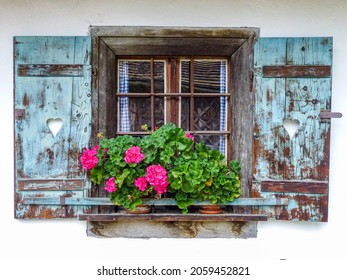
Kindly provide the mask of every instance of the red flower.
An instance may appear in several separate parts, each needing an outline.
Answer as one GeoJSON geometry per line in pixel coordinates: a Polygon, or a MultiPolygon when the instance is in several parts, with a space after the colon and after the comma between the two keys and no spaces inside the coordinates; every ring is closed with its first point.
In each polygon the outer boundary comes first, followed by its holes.
{"type": "Polygon", "coordinates": [[[125,152],[125,156],[124,160],[129,164],[132,163],[136,163],[136,164],[140,163],[145,156],[141,152],[141,148],[137,146],[134,146],[130,148],[125,152]]]}
{"type": "Polygon", "coordinates": [[[158,193],[160,194],[168,192],[167,191],[168,181],[167,172],[165,168],[164,168],[159,164],[157,165],[151,165],[147,167],[146,172],[146,179],[149,183],[150,185],[154,186],[154,190],[158,193]]]}
{"type": "Polygon", "coordinates": [[[98,145],[91,149],[86,149],[82,155],[80,159],[82,164],[85,169],[89,170],[93,168],[97,165],[98,161],[98,159],[96,156],[96,155],[98,151],[99,147],[98,145]]]}
{"type": "Polygon", "coordinates": [[[138,177],[138,178],[134,180],[134,184],[139,190],[144,191],[146,190],[148,186],[147,181],[145,177],[138,177]]]}
{"type": "Polygon", "coordinates": [[[194,141],[194,136],[190,133],[187,132],[186,135],[186,137],[192,139],[190,140],[194,141]]]}
{"type": "Polygon", "coordinates": [[[116,190],[116,183],[114,181],[114,177],[112,177],[108,179],[106,183],[106,185],[104,189],[109,192],[115,192],[116,190]]]}

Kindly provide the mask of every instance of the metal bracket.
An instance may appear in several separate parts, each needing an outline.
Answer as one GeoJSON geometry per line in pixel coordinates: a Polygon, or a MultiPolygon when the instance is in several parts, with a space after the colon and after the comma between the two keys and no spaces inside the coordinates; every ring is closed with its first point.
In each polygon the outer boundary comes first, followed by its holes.
{"type": "Polygon", "coordinates": [[[61,213],[61,217],[64,218],[67,216],[67,206],[65,201],[65,197],[64,196],[60,196],[61,213]]]}
{"type": "Polygon", "coordinates": [[[17,120],[21,120],[25,118],[25,109],[15,109],[15,119],[17,120]]]}
{"type": "Polygon", "coordinates": [[[342,118],[342,113],[336,112],[325,111],[321,111],[321,113],[319,115],[320,118],[323,119],[339,118],[342,118]]]}

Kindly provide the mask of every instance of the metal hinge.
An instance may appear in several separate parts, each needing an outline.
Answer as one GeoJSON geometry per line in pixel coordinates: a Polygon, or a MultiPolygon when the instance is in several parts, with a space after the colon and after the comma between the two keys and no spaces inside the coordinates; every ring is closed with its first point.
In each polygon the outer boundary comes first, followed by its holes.
{"type": "Polygon", "coordinates": [[[336,112],[325,111],[321,111],[319,115],[320,118],[323,119],[339,118],[342,118],[342,113],[336,112]]]}
{"type": "Polygon", "coordinates": [[[249,71],[249,77],[250,81],[249,85],[250,85],[249,91],[252,92],[253,90],[254,77],[254,73],[251,69],[251,71],[249,71]]]}
{"type": "Polygon", "coordinates": [[[96,89],[97,85],[98,73],[98,69],[95,67],[93,67],[92,70],[92,84],[94,89],[96,89]]]}
{"type": "Polygon", "coordinates": [[[25,118],[25,109],[15,109],[15,119],[17,120],[21,120],[25,118]]]}

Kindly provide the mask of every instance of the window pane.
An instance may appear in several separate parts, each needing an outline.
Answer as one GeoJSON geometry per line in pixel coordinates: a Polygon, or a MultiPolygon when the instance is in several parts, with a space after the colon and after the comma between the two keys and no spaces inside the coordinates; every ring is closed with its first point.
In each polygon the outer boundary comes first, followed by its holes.
{"type": "Polygon", "coordinates": [[[150,62],[148,61],[127,61],[129,69],[128,73],[129,85],[129,93],[150,93],[151,91],[151,81],[150,62]]]}
{"type": "Polygon", "coordinates": [[[181,93],[189,93],[191,92],[190,87],[190,61],[183,60],[182,62],[181,60],[181,78],[180,76],[181,81],[180,85],[181,93]]]}
{"type": "MultiPolygon", "coordinates": [[[[165,67],[165,62],[163,61],[155,61],[154,64],[154,93],[164,93],[166,92],[165,81],[165,74],[166,76],[165,67]]],[[[154,107],[155,115],[155,126],[158,127],[162,126],[164,123],[164,107],[165,109],[164,101],[164,97],[156,97],[155,100],[155,109],[154,107]]]]}
{"type": "Polygon", "coordinates": [[[224,135],[195,135],[195,139],[198,141],[204,142],[207,146],[213,149],[219,150],[220,151],[224,154],[225,154],[225,150],[226,136],[224,135]]]}
{"type": "MultiPolygon", "coordinates": [[[[155,126],[161,126],[164,122],[164,97],[156,97],[154,100],[154,108],[151,107],[151,98],[147,97],[119,97],[119,123],[118,130],[122,132],[137,131],[141,131],[141,126],[144,124],[151,125],[151,110],[153,109],[155,118],[154,122],[155,126]]],[[[146,61],[136,60],[119,61],[119,71],[118,80],[120,93],[147,93],[151,93],[151,81],[152,77],[151,72],[151,62],[147,60],[146,61]]],[[[165,61],[155,61],[154,64],[153,82],[154,86],[153,91],[156,93],[165,93],[165,61]]]]}
{"type": "Polygon", "coordinates": [[[165,87],[165,65],[164,61],[155,61],[154,64],[154,92],[157,93],[164,93],[166,92],[165,87]]]}
{"type": "MultiPolygon", "coordinates": [[[[222,131],[226,131],[226,97],[194,97],[193,101],[194,105],[194,112],[190,111],[192,99],[184,96],[181,100],[181,125],[184,130],[222,131]],[[190,121],[190,117],[192,113],[194,114],[193,128],[191,126],[190,121]]],[[[181,61],[180,89],[182,93],[190,93],[193,89],[195,93],[207,93],[211,94],[216,93],[226,93],[227,84],[226,83],[227,78],[226,69],[227,64],[225,60],[205,60],[199,59],[194,61],[194,71],[193,84],[190,84],[191,80],[190,60],[185,60],[181,61]]],[[[225,153],[225,146],[226,140],[225,136],[199,136],[205,143],[218,149],[223,153],[225,153]]]]}
{"type": "Polygon", "coordinates": [[[194,63],[194,93],[221,93],[221,61],[200,60],[196,60],[194,63]]]}

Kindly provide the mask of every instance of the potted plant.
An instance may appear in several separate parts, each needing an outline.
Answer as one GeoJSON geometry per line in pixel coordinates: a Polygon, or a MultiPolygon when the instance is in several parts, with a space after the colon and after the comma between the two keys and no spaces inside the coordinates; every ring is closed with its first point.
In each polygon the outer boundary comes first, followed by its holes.
{"type": "Polygon", "coordinates": [[[210,149],[202,143],[195,143],[192,135],[170,123],[165,125],[143,137],[135,137],[126,135],[108,139],[102,138],[97,146],[85,150],[81,157],[82,166],[89,171],[90,179],[95,185],[104,185],[106,190],[109,194],[110,200],[117,205],[121,205],[128,209],[135,210],[136,206],[141,205],[143,197],[158,197],[166,193],[175,199],[178,206],[184,214],[188,212],[188,207],[193,204],[195,200],[208,200],[212,203],[223,203],[232,200],[240,194],[240,183],[237,173],[237,163],[233,160],[231,166],[227,166],[223,155],[218,151],[210,149]]]}
{"type": "Polygon", "coordinates": [[[188,212],[188,207],[194,203],[194,200],[202,201],[209,200],[211,204],[221,203],[225,203],[233,200],[240,195],[240,181],[239,177],[240,167],[240,163],[234,160],[230,162],[229,166],[227,165],[223,154],[216,150],[208,148],[204,143],[200,142],[195,145],[195,149],[181,157],[176,161],[174,166],[169,175],[169,179],[170,183],[169,190],[175,194],[175,198],[178,206],[184,213],[188,212]]]}

